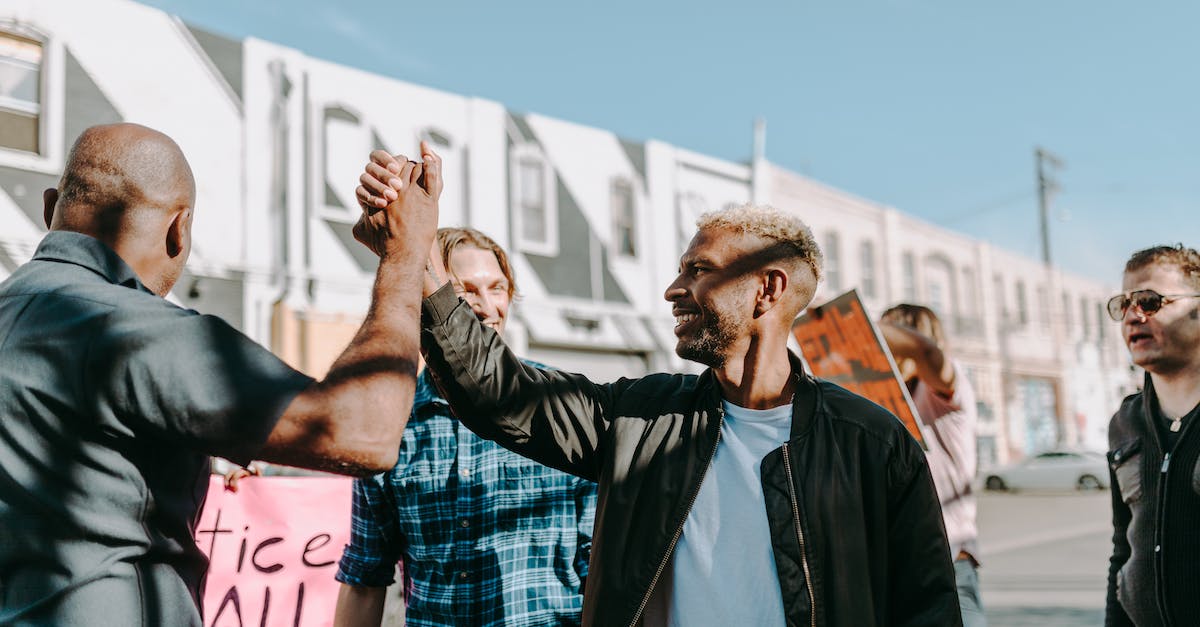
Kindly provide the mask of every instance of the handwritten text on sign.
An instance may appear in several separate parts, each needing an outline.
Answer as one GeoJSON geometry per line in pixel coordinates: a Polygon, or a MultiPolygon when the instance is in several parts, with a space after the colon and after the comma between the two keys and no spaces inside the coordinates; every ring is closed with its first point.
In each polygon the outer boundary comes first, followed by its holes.
{"type": "Polygon", "coordinates": [[[209,627],[256,626],[318,627],[332,624],[338,589],[334,576],[338,559],[349,537],[351,492],[350,478],[300,477],[251,477],[240,480],[238,493],[225,492],[220,476],[211,477],[208,495],[196,532],[197,545],[210,559],[204,601],[204,624],[209,627]]]}
{"type": "Polygon", "coordinates": [[[912,435],[924,446],[922,434],[916,419],[916,412],[906,388],[900,378],[890,353],[870,318],[866,314],[856,292],[852,290],[818,307],[811,308],[794,322],[792,331],[800,346],[803,355],[814,375],[830,381],[869,399],[886,408],[898,417],[912,435]]]}

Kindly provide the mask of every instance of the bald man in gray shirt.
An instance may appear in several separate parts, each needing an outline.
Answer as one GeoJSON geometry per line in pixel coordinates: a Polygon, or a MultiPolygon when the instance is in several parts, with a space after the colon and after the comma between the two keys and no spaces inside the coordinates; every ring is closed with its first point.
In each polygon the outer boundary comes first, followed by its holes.
{"type": "Polygon", "coordinates": [[[415,387],[421,276],[436,227],[441,180],[439,158],[427,151],[422,163],[408,161],[386,207],[364,213],[354,234],[381,257],[371,308],[357,336],[320,383],[291,368],[219,319],[180,308],[163,299],[180,275],[190,250],[195,184],[180,147],[163,134],[131,123],[88,128],[74,145],[58,188],[45,191],[47,233],[31,260],[0,285],[0,625],[202,625],[200,607],[206,563],[192,536],[206,493],[210,454],[245,463],[252,459],[354,475],[371,475],[393,467],[415,387]]]}

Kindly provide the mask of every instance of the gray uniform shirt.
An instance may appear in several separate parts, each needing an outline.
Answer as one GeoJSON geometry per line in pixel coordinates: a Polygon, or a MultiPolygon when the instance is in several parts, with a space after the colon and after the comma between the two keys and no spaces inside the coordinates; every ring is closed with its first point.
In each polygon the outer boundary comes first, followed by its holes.
{"type": "Polygon", "coordinates": [[[197,625],[206,561],[193,542],[193,533],[206,493],[210,453],[244,463],[253,459],[293,396],[313,382],[221,320],[178,307],[150,292],[116,253],[96,239],[76,233],[55,231],[46,235],[31,260],[0,285],[0,625],[197,625]]]}

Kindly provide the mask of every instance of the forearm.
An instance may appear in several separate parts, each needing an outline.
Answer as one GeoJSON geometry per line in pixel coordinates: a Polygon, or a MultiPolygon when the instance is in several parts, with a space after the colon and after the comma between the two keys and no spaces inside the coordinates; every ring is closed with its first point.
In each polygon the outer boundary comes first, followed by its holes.
{"type": "Polygon", "coordinates": [[[431,247],[430,252],[426,261],[422,284],[422,298],[427,298],[446,284],[449,280],[448,272],[446,270],[439,246],[436,241],[431,247]]]}
{"type": "Polygon", "coordinates": [[[918,378],[937,391],[948,396],[954,393],[955,375],[952,363],[941,349],[933,340],[907,327],[884,322],[879,324],[880,332],[896,360],[911,359],[916,366],[918,378]]]}
{"type": "Polygon", "coordinates": [[[394,463],[414,395],[419,347],[420,299],[415,286],[422,281],[423,259],[414,255],[398,256],[381,259],[373,289],[371,306],[359,331],[322,380],[300,394],[289,407],[266,449],[262,459],[290,465],[355,475],[370,474],[387,470],[394,463]]]}
{"type": "Polygon", "coordinates": [[[509,449],[552,467],[595,480],[595,455],[606,406],[611,400],[611,386],[598,386],[581,375],[541,369],[522,363],[497,334],[480,323],[467,305],[445,287],[424,301],[422,323],[422,347],[427,365],[454,412],[465,425],[483,438],[495,441],[509,449]]]}
{"type": "Polygon", "coordinates": [[[386,600],[386,594],[387,588],[379,587],[364,587],[341,584],[338,595],[334,619],[334,627],[379,627],[382,621],[386,600]]]}

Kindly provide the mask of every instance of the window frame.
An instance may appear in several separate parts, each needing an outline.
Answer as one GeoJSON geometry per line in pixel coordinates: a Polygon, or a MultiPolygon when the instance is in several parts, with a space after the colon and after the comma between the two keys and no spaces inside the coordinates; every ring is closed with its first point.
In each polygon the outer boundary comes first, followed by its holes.
{"type": "Polygon", "coordinates": [[[867,239],[860,241],[861,284],[864,298],[875,299],[878,294],[878,289],[879,285],[874,241],[867,239]]]}
{"type": "Polygon", "coordinates": [[[29,40],[39,43],[42,47],[39,82],[38,140],[39,152],[32,152],[0,145],[0,166],[55,175],[61,172],[64,162],[64,138],[65,128],[64,113],[65,87],[64,50],[61,40],[30,24],[7,19],[0,21],[0,33],[16,38],[29,40]]]}
{"type": "Polygon", "coordinates": [[[535,142],[513,145],[509,155],[510,211],[513,241],[516,247],[523,252],[550,257],[557,257],[559,253],[559,239],[556,174],[553,167],[539,146],[535,142]],[[521,166],[524,161],[535,161],[542,167],[542,200],[543,222],[545,237],[543,241],[527,238],[524,233],[525,219],[525,208],[522,204],[524,193],[521,166]]]}
{"type": "Polygon", "coordinates": [[[842,274],[840,235],[837,231],[831,230],[825,233],[822,244],[824,249],[824,268],[825,284],[831,291],[839,294],[843,291],[842,274]]]}
{"type": "Polygon", "coordinates": [[[611,179],[609,189],[610,203],[609,201],[612,224],[612,246],[617,255],[624,258],[634,259],[638,258],[638,218],[636,189],[633,181],[626,177],[619,176],[611,179]],[[627,215],[618,207],[618,188],[622,188],[627,195],[627,215]],[[628,239],[630,250],[624,250],[622,229],[628,229],[628,239]]]}

